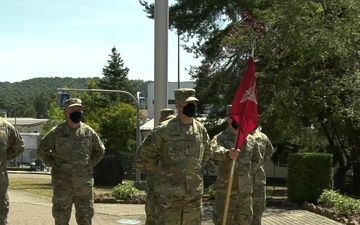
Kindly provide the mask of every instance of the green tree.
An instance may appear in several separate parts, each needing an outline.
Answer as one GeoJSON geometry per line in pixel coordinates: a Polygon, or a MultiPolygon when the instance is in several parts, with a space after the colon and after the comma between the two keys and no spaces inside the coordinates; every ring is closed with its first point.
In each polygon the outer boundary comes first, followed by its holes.
{"type": "MultiPolygon", "coordinates": [[[[267,129],[275,131],[276,136],[295,142],[304,147],[311,145],[321,151],[327,151],[334,154],[334,161],[339,167],[334,177],[336,188],[344,191],[344,177],[352,162],[358,162],[359,156],[360,142],[358,138],[359,130],[359,117],[355,112],[359,110],[360,103],[358,99],[359,87],[359,66],[357,62],[360,58],[358,52],[360,32],[353,30],[360,25],[358,8],[360,4],[353,0],[328,2],[302,1],[295,4],[277,0],[272,2],[272,6],[265,10],[254,10],[253,15],[262,26],[267,28],[266,34],[262,36],[257,36],[257,53],[260,64],[261,88],[267,95],[261,95],[259,100],[268,103],[266,107],[262,107],[263,117],[267,124],[267,129]],[[305,137],[309,138],[309,134],[313,137],[313,141],[304,145],[305,137]],[[297,134],[295,138],[288,137],[293,134],[297,134]],[[314,134],[314,130],[318,132],[314,134]]],[[[239,45],[237,34],[228,41],[230,50],[239,45]]]]}
{"type": "Polygon", "coordinates": [[[35,97],[35,98],[33,101],[33,106],[36,112],[36,114],[35,118],[47,118],[47,112],[49,108],[51,102],[55,99],[56,99],[56,93],[50,94],[45,92],[41,94],[35,97]]]}
{"type": "MultiPolygon", "coordinates": [[[[128,75],[129,69],[124,66],[124,62],[121,58],[120,54],[114,46],[111,50],[111,54],[109,55],[110,59],[107,61],[109,65],[104,66],[102,73],[104,77],[100,80],[98,85],[100,89],[116,90],[120,90],[129,92],[133,94],[133,90],[129,82],[128,75]]],[[[122,102],[130,103],[132,100],[127,96],[121,95],[117,94],[111,94],[107,95],[112,103],[120,100],[122,102]]]]}
{"type": "MultiPolygon", "coordinates": [[[[78,96],[82,99],[84,107],[84,122],[93,128],[101,136],[100,131],[100,127],[101,117],[105,110],[106,112],[106,108],[101,104],[103,100],[103,95],[99,92],[84,92],[83,96],[78,96]]],[[[87,88],[90,89],[98,89],[98,82],[93,79],[88,82],[88,84],[87,88]]]]}
{"type": "MultiPolygon", "coordinates": [[[[184,38],[197,38],[196,42],[186,47],[198,56],[203,58],[201,66],[192,68],[191,74],[197,85],[197,94],[201,100],[199,107],[203,110],[209,112],[212,119],[224,114],[224,105],[231,103],[246,65],[245,60],[249,57],[251,43],[256,40],[255,56],[257,60],[257,84],[259,92],[259,104],[261,116],[261,124],[265,131],[276,144],[289,144],[305,151],[316,151],[333,153],[335,162],[339,167],[335,176],[335,187],[343,191],[344,177],[346,172],[351,166],[359,163],[360,135],[360,121],[357,112],[360,106],[359,97],[359,43],[360,34],[357,27],[359,27],[360,3],[354,0],[315,1],[311,0],[299,1],[282,0],[228,1],[202,0],[196,1],[185,0],[177,2],[170,7],[170,27],[182,32],[184,38]]],[[[142,2],[148,14],[152,17],[153,5],[142,2]]],[[[354,180],[360,180],[360,166],[358,171],[354,171],[354,180]]],[[[360,190],[359,184],[354,190],[360,190]]]]}
{"type": "Polygon", "coordinates": [[[119,151],[134,152],[136,143],[136,121],[137,115],[136,111],[134,107],[128,104],[122,103],[117,103],[107,108],[101,116],[100,129],[101,136],[105,143],[106,149],[107,154],[115,154],[119,151]]]}
{"type": "Polygon", "coordinates": [[[8,101],[8,116],[13,117],[34,117],[36,113],[34,108],[32,104],[33,99],[31,98],[27,99],[22,97],[17,97],[19,98],[14,99],[14,101],[8,101]]]}
{"type": "Polygon", "coordinates": [[[152,82],[150,81],[146,81],[138,79],[136,80],[129,80],[130,84],[130,86],[131,86],[133,90],[141,92],[141,96],[147,98],[147,94],[148,86],[149,82],[152,82]]]}
{"type": "MultiPolygon", "coordinates": [[[[104,94],[95,91],[93,92],[84,92],[81,96],[76,93],[71,94],[82,99],[84,107],[84,117],[83,122],[91,126],[97,132],[104,142],[106,147],[106,154],[117,154],[118,151],[126,151],[130,152],[134,151],[136,142],[135,143],[136,135],[136,111],[133,106],[125,103],[113,102],[103,102],[103,97],[109,94],[104,94]]],[[[98,83],[94,80],[90,80],[87,89],[98,89],[98,83]]]]}
{"type": "Polygon", "coordinates": [[[64,122],[64,117],[63,110],[60,108],[59,107],[56,102],[52,102],[50,105],[50,107],[47,113],[48,115],[48,120],[41,128],[41,134],[45,134],[51,130],[54,127],[64,122]]]}

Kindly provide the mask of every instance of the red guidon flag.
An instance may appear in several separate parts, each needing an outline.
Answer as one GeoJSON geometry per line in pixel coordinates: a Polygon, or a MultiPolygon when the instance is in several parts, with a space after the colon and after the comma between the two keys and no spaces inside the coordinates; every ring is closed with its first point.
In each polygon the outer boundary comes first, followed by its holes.
{"type": "Polygon", "coordinates": [[[240,84],[233,102],[229,117],[238,124],[238,134],[235,148],[240,148],[243,144],[248,134],[250,134],[258,125],[258,110],[257,93],[255,71],[255,63],[253,57],[249,57],[247,68],[240,84]]]}

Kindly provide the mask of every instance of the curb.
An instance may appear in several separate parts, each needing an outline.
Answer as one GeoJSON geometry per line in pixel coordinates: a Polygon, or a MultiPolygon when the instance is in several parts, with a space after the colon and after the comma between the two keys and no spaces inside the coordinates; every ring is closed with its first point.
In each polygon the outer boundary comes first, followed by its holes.
{"type": "Polygon", "coordinates": [[[51,172],[41,171],[18,171],[8,170],[7,173],[10,174],[36,174],[47,175],[51,175],[51,172]]]}

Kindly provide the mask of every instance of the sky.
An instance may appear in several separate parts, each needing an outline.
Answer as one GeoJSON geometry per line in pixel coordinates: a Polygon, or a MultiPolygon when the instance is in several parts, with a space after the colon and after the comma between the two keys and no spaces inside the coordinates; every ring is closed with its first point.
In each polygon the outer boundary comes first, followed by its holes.
{"type": "MultiPolygon", "coordinates": [[[[102,69],[107,63],[111,49],[115,46],[129,71],[128,79],[154,80],[154,20],[148,19],[142,7],[137,0],[65,0],[61,1],[55,0],[0,0],[0,82],[16,82],[38,77],[102,77],[102,69]]],[[[174,31],[169,30],[168,53],[168,81],[178,81],[177,69],[177,36],[174,31]]],[[[187,81],[192,80],[185,68],[190,68],[190,65],[199,65],[199,60],[194,58],[192,54],[181,49],[180,56],[180,81],[187,81]]],[[[170,5],[176,0],[169,0],[170,5]]]]}

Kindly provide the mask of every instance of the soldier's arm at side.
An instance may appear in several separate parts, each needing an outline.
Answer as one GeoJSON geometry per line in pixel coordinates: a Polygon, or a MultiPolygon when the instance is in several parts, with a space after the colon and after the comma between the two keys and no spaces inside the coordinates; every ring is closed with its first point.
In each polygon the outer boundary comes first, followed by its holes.
{"type": "Polygon", "coordinates": [[[155,172],[157,167],[158,157],[159,148],[161,148],[161,133],[157,132],[157,128],[149,133],[139,148],[137,154],[137,158],[135,162],[136,168],[140,170],[141,172],[146,173],[150,173],[155,172]]]}
{"type": "Polygon", "coordinates": [[[239,195],[244,196],[251,196],[253,192],[253,183],[251,174],[252,170],[251,170],[253,165],[251,161],[253,156],[254,149],[255,143],[255,139],[251,136],[253,135],[248,135],[244,144],[241,148],[241,150],[237,159],[238,161],[238,166],[237,170],[238,178],[238,187],[239,195]]]}
{"type": "Polygon", "coordinates": [[[229,149],[227,149],[220,145],[218,141],[218,135],[216,135],[212,140],[211,142],[212,154],[211,158],[214,160],[218,161],[227,160],[232,160],[228,158],[227,155],[229,151],[229,149]]]}
{"type": "Polygon", "coordinates": [[[251,166],[254,148],[255,146],[255,139],[250,135],[248,135],[244,144],[242,147],[238,157],[239,169],[239,176],[251,177],[250,176],[251,170],[251,166]]]}
{"type": "Polygon", "coordinates": [[[54,156],[53,151],[55,148],[55,135],[53,130],[51,130],[42,138],[38,146],[37,151],[37,155],[40,160],[46,164],[44,165],[51,167],[55,164],[55,160],[54,156]]]}
{"type": "Polygon", "coordinates": [[[211,157],[213,153],[213,149],[211,145],[211,141],[209,137],[208,133],[205,127],[204,126],[203,135],[203,144],[205,148],[204,153],[202,164],[202,167],[203,169],[211,157]]]}
{"type": "Polygon", "coordinates": [[[148,172],[141,157],[140,150],[140,149],[145,141],[149,141],[145,139],[147,139],[147,136],[146,136],[142,143],[139,147],[140,148],[136,149],[135,157],[134,162],[134,166],[143,173],[148,173],[148,172]]]}
{"type": "Polygon", "coordinates": [[[9,160],[13,159],[17,156],[24,152],[24,148],[25,146],[23,138],[20,135],[16,128],[11,125],[10,125],[8,129],[9,135],[9,146],[7,150],[7,160],[9,160]]]}
{"type": "Polygon", "coordinates": [[[268,159],[269,161],[274,152],[274,149],[270,140],[267,137],[267,140],[265,152],[264,162],[268,161],[268,159]]]}
{"type": "Polygon", "coordinates": [[[140,152],[140,148],[136,150],[134,162],[134,166],[142,172],[144,173],[148,173],[147,172],[146,168],[141,158],[140,152]]]}
{"type": "Polygon", "coordinates": [[[98,135],[95,131],[93,131],[93,135],[92,142],[93,140],[92,147],[91,162],[92,166],[94,166],[100,162],[103,157],[105,153],[105,147],[103,143],[98,135]]]}

